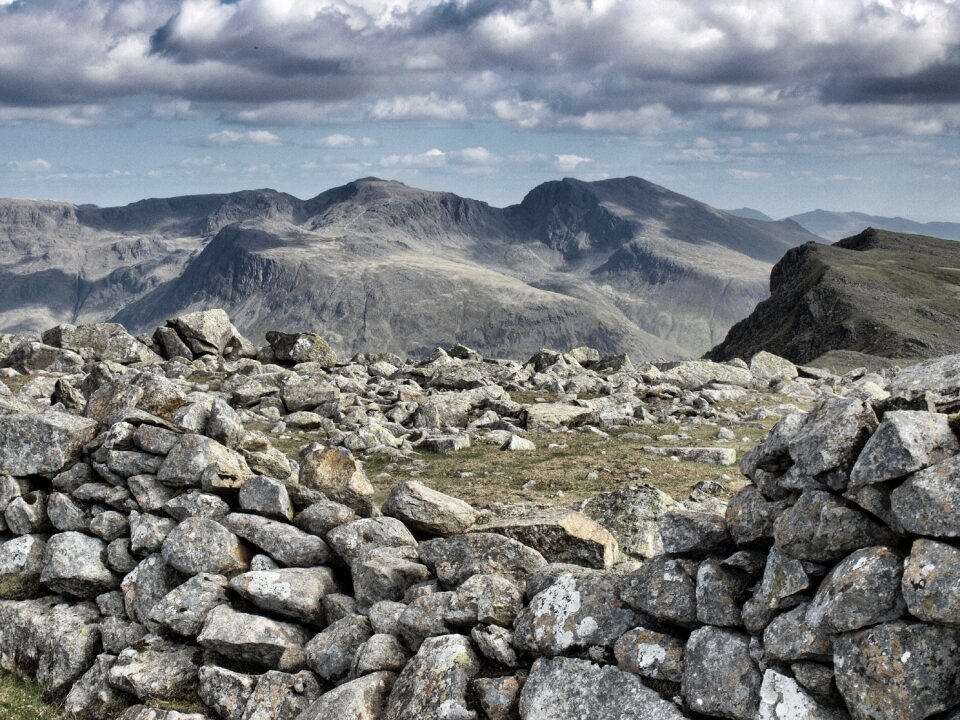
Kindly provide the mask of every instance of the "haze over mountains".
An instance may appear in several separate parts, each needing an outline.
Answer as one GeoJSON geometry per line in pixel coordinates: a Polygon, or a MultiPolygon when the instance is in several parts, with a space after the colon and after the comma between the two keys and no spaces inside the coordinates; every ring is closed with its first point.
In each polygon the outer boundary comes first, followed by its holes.
{"type": "Polygon", "coordinates": [[[10,199],[0,202],[0,330],[33,332],[60,322],[86,322],[112,318],[135,330],[148,329],[175,315],[198,309],[224,307],[245,334],[258,338],[269,328],[321,330],[340,353],[371,349],[416,354],[442,343],[464,342],[489,355],[519,356],[544,346],[563,347],[589,343],[604,352],[629,352],[633,358],[679,358],[699,355],[717,343],[767,295],[770,267],[790,248],[817,238],[792,221],[770,222],[739,218],[635,177],[592,182],[569,179],[545,183],[532,190],[520,204],[501,209],[448,193],[418,190],[396,182],[365,178],[305,200],[271,190],[145,200],[118,209],[10,199]]]}
{"type": "MultiPolygon", "coordinates": [[[[835,241],[856,235],[868,227],[901,233],[917,234],[952,240],[960,240],[960,223],[942,222],[920,222],[900,217],[890,217],[873,215],[857,212],[838,212],[837,211],[817,210],[794,215],[784,219],[793,221],[812,233],[826,240],[835,241]]],[[[729,214],[748,219],[773,221],[771,217],[756,209],[746,207],[725,211],[729,214]]]]}

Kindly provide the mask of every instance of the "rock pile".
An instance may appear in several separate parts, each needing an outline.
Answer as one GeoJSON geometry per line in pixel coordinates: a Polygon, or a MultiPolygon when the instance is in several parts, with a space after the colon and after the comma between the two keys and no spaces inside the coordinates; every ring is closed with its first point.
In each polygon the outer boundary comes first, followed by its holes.
{"type": "Polygon", "coordinates": [[[150,337],[134,338],[116,325],[62,326],[38,339],[0,337],[6,383],[0,388],[0,669],[38,680],[80,720],[507,719],[835,718],[917,720],[960,708],[960,445],[950,416],[960,396],[960,356],[912,368],[892,379],[856,373],[841,379],[761,354],[747,363],[633,367],[626,358],[600,358],[587,350],[539,353],[526,364],[485,360],[461,345],[414,364],[392,356],[359,356],[341,365],[317,335],[270,333],[268,347],[256,349],[217,311],[174,319],[150,337]],[[380,504],[355,453],[409,454],[423,448],[449,452],[472,442],[495,442],[517,452],[522,431],[589,426],[595,429],[723,417],[713,404],[772,385],[781,394],[815,403],[809,414],[791,407],[767,438],[741,460],[749,484],[728,500],[705,486],[681,504],[646,485],[611,491],[569,507],[522,506],[477,508],[413,480],[396,485],[380,504]],[[308,427],[321,439],[290,458],[271,441],[291,427],[308,427]],[[563,393],[565,402],[521,404],[509,395],[520,390],[563,393]]]}

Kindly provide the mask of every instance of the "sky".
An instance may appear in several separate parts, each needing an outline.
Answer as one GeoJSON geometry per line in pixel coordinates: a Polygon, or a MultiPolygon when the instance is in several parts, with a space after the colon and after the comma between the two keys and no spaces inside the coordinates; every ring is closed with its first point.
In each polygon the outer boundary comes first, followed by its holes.
{"type": "Polygon", "coordinates": [[[960,0],[27,0],[0,0],[0,196],[118,205],[142,198],[270,187],[306,198],[359,177],[378,176],[508,206],[542,181],[568,176],[587,180],[636,175],[722,208],[755,207],[777,218],[819,208],[960,222],[960,0]]]}

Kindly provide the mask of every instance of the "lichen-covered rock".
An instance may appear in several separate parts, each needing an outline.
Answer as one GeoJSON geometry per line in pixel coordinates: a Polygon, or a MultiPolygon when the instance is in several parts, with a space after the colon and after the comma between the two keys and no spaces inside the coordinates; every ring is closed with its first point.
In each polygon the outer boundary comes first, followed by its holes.
{"type": "Polygon", "coordinates": [[[731,544],[731,538],[727,528],[727,523],[722,515],[683,509],[665,511],[660,520],[660,530],[663,541],[664,553],[675,555],[701,555],[711,552],[719,552],[731,544]]]}
{"type": "Polygon", "coordinates": [[[616,642],[614,652],[620,669],[649,679],[677,683],[681,683],[683,672],[683,656],[685,648],[684,642],[669,635],[638,627],[623,634],[616,642]]]}
{"type": "Polygon", "coordinates": [[[0,546],[0,599],[9,600],[20,600],[35,597],[40,589],[41,574],[43,569],[46,544],[42,537],[34,535],[24,535],[7,541],[0,546]]]}
{"type": "Polygon", "coordinates": [[[377,672],[347,682],[324,694],[301,713],[297,720],[325,720],[339,718],[346,720],[381,720],[388,697],[396,679],[396,674],[389,672],[377,672]]]}
{"type": "Polygon", "coordinates": [[[798,595],[811,587],[813,583],[801,560],[794,559],[782,552],[778,546],[774,546],[767,555],[767,560],[761,582],[752,598],[745,603],[742,612],[744,623],[751,632],[759,634],[775,615],[776,611],[793,607],[802,601],[798,595]]]}
{"type": "Polygon", "coordinates": [[[960,455],[956,455],[940,463],[914,473],[891,493],[891,509],[903,529],[908,532],[935,537],[950,538],[960,537],[960,484],[956,481],[960,472],[960,455]]]}
{"type": "Polygon", "coordinates": [[[767,383],[784,380],[792,380],[798,377],[798,372],[796,366],[788,360],[766,351],[760,351],[751,357],[749,365],[751,373],[759,380],[767,383]]]}
{"type": "Polygon", "coordinates": [[[760,703],[757,720],[844,720],[846,714],[839,710],[822,705],[801,687],[796,681],[773,670],[767,670],[764,675],[760,693],[760,703]]]}
{"type": "Polygon", "coordinates": [[[663,543],[659,521],[665,511],[679,507],[678,503],[666,493],[650,485],[637,485],[597,494],[579,504],[576,508],[615,536],[623,553],[640,558],[650,558],[663,553],[663,543]]]}
{"type": "Polygon", "coordinates": [[[623,600],[630,606],[659,620],[686,627],[693,627],[697,624],[695,566],[678,559],[659,557],[645,562],[641,568],[625,578],[620,593],[623,600]]]}
{"type": "Polygon", "coordinates": [[[257,683],[257,677],[236,672],[214,665],[202,665],[198,671],[198,694],[201,701],[216,712],[224,720],[242,720],[249,700],[257,683]]]}
{"type": "Polygon", "coordinates": [[[947,625],[960,626],[960,550],[948,544],[920,538],[914,541],[910,554],[905,563],[902,582],[902,591],[909,613],[922,621],[947,625]]]}
{"type": "Polygon", "coordinates": [[[215,520],[201,517],[192,517],[185,520],[173,529],[163,542],[162,551],[164,559],[168,564],[186,575],[193,575],[204,573],[229,576],[243,571],[249,567],[250,552],[240,541],[238,537],[215,520]]]}
{"type": "Polygon", "coordinates": [[[108,674],[109,683],[116,688],[134,695],[143,701],[151,702],[189,699],[195,695],[200,652],[198,648],[175,643],[156,636],[148,636],[134,647],[129,647],[118,655],[108,674]]]}
{"type": "Polygon", "coordinates": [[[493,533],[475,532],[449,538],[440,538],[424,542],[419,545],[420,558],[429,569],[434,572],[441,583],[453,589],[475,574],[488,573],[503,575],[517,581],[521,587],[525,587],[527,575],[546,564],[546,560],[540,553],[518,541],[493,533]]]}
{"type": "Polygon", "coordinates": [[[855,508],[828,492],[809,490],[804,492],[794,505],[779,516],[775,523],[774,535],[776,544],[786,553],[795,558],[819,562],[835,561],[860,548],[891,543],[894,537],[892,532],[855,508]]]}
{"type": "Polygon", "coordinates": [[[684,659],[685,665],[682,684],[683,695],[691,708],[699,713],[741,720],[754,720],[759,708],[762,676],[750,653],[749,636],[735,631],[706,626],[692,632],[685,648],[684,659]]]}
{"type": "Polygon", "coordinates": [[[175,330],[187,347],[197,356],[209,354],[227,356],[241,353],[245,347],[248,351],[253,347],[232,324],[226,312],[221,309],[213,309],[185,314],[167,321],[167,325],[175,330]]]}
{"type": "Polygon", "coordinates": [[[471,687],[483,712],[488,720],[508,720],[517,717],[519,696],[525,677],[521,676],[502,676],[493,678],[479,678],[473,681],[471,687]]]}
{"type": "Polygon", "coordinates": [[[789,453],[794,462],[795,469],[800,475],[813,478],[837,469],[844,473],[848,472],[870,434],[878,425],[876,415],[869,405],[857,398],[832,398],[820,404],[807,416],[802,426],[789,442],[789,453]]]}
{"type": "Polygon", "coordinates": [[[50,346],[72,351],[78,354],[87,362],[109,361],[123,364],[159,362],[160,358],[145,345],[127,332],[121,325],[113,323],[96,323],[76,326],[68,324],[62,324],[47,330],[41,336],[44,343],[50,346]]]}
{"type": "Polygon", "coordinates": [[[281,568],[276,570],[247,572],[230,580],[230,589],[250,601],[259,608],[309,624],[322,625],[324,621],[322,602],[324,596],[338,590],[332,571],[325,567],[310,568],[281,568]]]}
{"type": "Polygon", "coordinates": [[[334,557],[326,543],[322,539],[304,532],[290,525],[258,516],[239,513],[231,513],[221,520],[221,524],[240,537],[258,547],[279,563],[289,567],[310,567],[329,564],[334,561],[334,557]]]}
{"type": "Polygon", "coordinates": [[[893,378],[890,387],[891,396],[909,401],[922,397],[928,393],[938,411],[946,413],[960,411],[960,355],[949,355],[925,361],[904,369],[893,378]]]}
{"type": "Polygon", "coordinates": [[[479,662],[468,638],[461,635],[445,635],[426,639],[415,656],[408,663],[397,679],[390,694],[383,716],[383,720],[407,720],[414,717],[420,720],[475,720],[476,714],[468,709],[467,698],[469,683],[479,671],[479,662]]]}
{"type": "Polygon", "coordinates": [[[47,543],[44,554],[44,562],[40,581],[53,591],[74,597],[91,599],[102,593],[119,587],[120,579],[106,565],[106,545],[102,540],[75,532],[67,532],[52,536],[47,543]]]}
{"type": "Polygon", "coordinates": [[[257,475],[246,480],[240,489],[239,496],[239,505],[241,510],[261,515],[268,518],[290,522],[294,516],[294,510],[285,485],[277,479],[257,475]]]}
{"type": "Polygon", "coordinates": [[[682,720],[683,715],[676,706],[662,699],[636,676],[609,666],[599,666],[587,660],[567,658],[540,658],[534,662],[521,694],[519,708],[521,720],[538,720],[549,718],[604,720],[682,720]]]}
{"type": "Polygon", "coordinates": [[[226,591],[228,584],[227,579],[221,575],[202,573],[191,578],[168,593],[155,603],[150,611],[149,618],[177,635],[194,638],[200,633],[210,611],[228,601],[226,591]]]}
{"type": "Polygon", "coordinates": [[[831,659],[833,654],[833,637],[825,627],[808,623],[806,618],[810,603],[804,602],[794,608],[775,617],[763,631],[764,649],[767,660],[788,662],[814,660],[826,661],[831,659]]]}
{"type": "Polygon", "coordinates": [[[0,471],[15,476],[58,473],[78,460],[83,446],[95,437],[98,424],[93,420],[51,410],[43,413],[12,412],[7,414],[0,409],[0,471]]]}
{"type": "Polygon", "coordinates": [[[828,632],[839,633],[894,620],[903,615],[906,606],[901,591],[901,581],[903,573],[903,555],[888,547],[872,547],[856,551],[839,563],[823,580],[807,611],[807,622],[814,627],[824,627],[828,632]]]}
{"type": "Polygon", "coordinates": [[[702,562],[697,570],[696,581],[696,596],[697,618],[699,622],[710,625],[736,627],[742,625],[741,606],[751,584],[743,572],[726,567],[720,561],[709,559],[702,562]]]}
{"type": "Polygon", "coordinates": [[[865,445],[850,474],[850,487],[854,488],[900,478],[931,465],[937,464],[960,452],[960,443],[951,428],[946,415],[917,411],[889,411],[884,415],[881,423],[865,445]]]}
{"type": "Polygon", "coordinates": [[[960,703],[960,685],[956,682],[960,668],[960,629],[898,621],[840,635],[836,640],[834,658],[837,686],[854,720],[921,720],[960,703]]]}
{"type": "Polygon", "coordinates": [[[351,566],[366,556],[369,551],[377,548],[400,547],[417,547],[417,541],[404,524],[396,518],[380,517],[355,520],[332,529],[326,536],[331,547],[342,560],[351,566]]]}
{"type": "Polygon", "coordinates": [[[151,616],[153,608],[168,594],[187,580],[179,571],[167,564],[158,553],[143,560],[124,578],[121,584],[127,617],[153,628],[151,616]]]}
{"type": "Polygon", "coordinates": [[[305,668],[306,659],[303,648],[309,636],[305,630],[299,626],[233,610],[227,605],[220,605],[209,613],[197,642],[203,647],[218,653],[231,660],[258,665],[287,672],[295,672],[305,668]]]}
{"type": "Polygon", "coordinates": [[[266,334],[266,338],[273,351],[274,357],[278,362],[295,364],[304,363],[315,363],[319,367],[331,367],[337,364],[337,356],[323,337],[313,333],[290,333],[271,331],[266,334]]]}
{"type": "Polygon", "coordinates": [[[362,516],[370,516],[372,512],[374,491],[361,465],[355,460],[350,451],[343,448],[319,448],[308,446],[300,453],[300,483],[303,487],[323,493],[327,498],[346,505],[362,516]]]}
{"type": "Polygon", "coordinates": [[[352,615],[336,621],[311,639],[305,647],[307,661],[311,668],[326,680],[333,682],[343,679],[350,672],[357,649],[373,635],[368,618],[358,615],[352,615]]]}
{"type": "Polygon", "coordinates": [[[133,702],[129,695],[109,685],[108,674],[117,657],[107,654],[102,654],[97,656],[92,666],[73,686],[65,698],[63,708],[70,718],[77,720],[106,720],[117,717],[133,702]]]}
{"type": "Polygon", "coordinates": [[[408,589],[415,584],[428,581],[431,577],[431,573],[426,566],[417,561],[418,557],[417,549],[409,546],[379,547],[368,549],[361,557],[354,560],[351,565],[354,594],[358,608],[363,611],[380,600],[396,601],[403,599],[408,589]]]}
{"type": "Polygon", "coordinates": [[[771,501],[767,500],[756,486],[750,485],[735,493],[728,503],[725,518],[729,532],[738,547],[768,547],[773,541],[775,520],[790,506],[789,500],[771,501]]]}
{"type": "Polygon", "coordinates": [[[247,703],[243,720],[276,720],[280,718],[297,718],[314,701],[320,696],[325,688],[311,672],[307,671],[291,674],[274,671],[269,671],[259,677],[256,686],[247,703]]]}
{"type": "Polygon", "coordinates": [[[200,487],[204,474],[208,469],[236,487],[240,487],[252,473],[241,455],[210,438],[197,434],[189,433],[182,435],[166,457],[157,474],[157,479],[164,484],[174,487],[200,487]]]}
{"type": "Polygon", "coordinates": [[[409,481],[394,486],[382,508],[383,514],[400,520],[413,531],[434,536],[446,536],[464,532],[476,522],[478,513],[468,503],[430,488],[418,481],[409,481]]]}
{"type": "Polygon", "coordinates": [[[493,574],[477,574],[465,581],[456,591],[456,608],[471,625],[481,624],[494,624],[511,627],[523,606],[523,591],[508,578],[493,574]]]}

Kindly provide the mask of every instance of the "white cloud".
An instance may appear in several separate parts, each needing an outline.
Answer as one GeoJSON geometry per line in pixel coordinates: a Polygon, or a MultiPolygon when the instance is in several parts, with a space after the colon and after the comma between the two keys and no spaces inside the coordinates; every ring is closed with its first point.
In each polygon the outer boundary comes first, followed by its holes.
{"type": "Polygon", "coordinates": [[[556,168],[562,171],[573,171],[582,165],[593,163],[593,159],[573,154],[555,154],[555,164],[556,168]]]}
{"type": "Polygon", "coordinates": [[[229,130],[224,130],[219,132],[209,134],[205,140],[210,144],[221,146],[249,146],[253,145],[274,146],[281,144],[281,139],[272,132],[264,130],[255,130],[240,132],[229,130]]]}
{"type": "Polygon", "coordinates": [[[349,135],[336,133],[320,138],[316,144],[321,147],[332,148],[346,148],[359,146],[368,148],[378,146],[379,142],[373,138],[364,136],[359,138],[349,135]]]}
{"type": "Polygon", "coordinates": [[[728,169],[727,172],[729,176],[737,180],[753,180],[771,177],[771,173],[760,171],[756,171],[737,169],[728,169]]]}
{"type": "Polygon", "coordinates": [[[7,167],[12,170],[23,172],[33,172],[50,170],[52,166],[50,162],[40,158],[37,158],[32,160],[10,161],[6,163],[7,167]]]}
{"type": "Polygon", "coordinates": [[[431,168],[438,168],[450,166],[458,166],[466,168],[488,168],[501,162],[502,158],[483,147],[478,146],[455,150],[445,151],[438,148],[433,148],[423,153],[417,154],[411,153],[386,155],[380,159],[380,165],[386,167],[431,168]]]}
{"type": "Polygon", "coordinates": [[[539,100],[525,101],[517,98],[499,99],[492,103],[491,108],[497,118],[508,121],[524,129],[534,128],[542,124],[549,115],[549,110],[545,102],[539,100]]]}
{"type": "Polygon", "coordinates": [[[630,110],[590,111],[578,116],[565,118],[560,125],[593,132],[656,134],[669,130],[682,128],[687,124],[676,118],[668,107],[662,103],[657,103],[630,110]]]}
{"type": "Polygon", "coordinates": [[[467,111],[465,103],[458,98],[442,97],[435,93],[423,95],[399,96],[387,99],[378,100],[372,107],[369,115],[376,120],[408,120],[412,119],[461,120],[467,118],[467,111]]]}
{"type": "Polygon", "coordinates": [[[183,120],[196,119],[202,116],[202,113],[194,108],[191,102],[186,100],[174,100],[166,102],[154,104],[152,108],[152,116],[157,119],[162,120],[183,120]]]}

